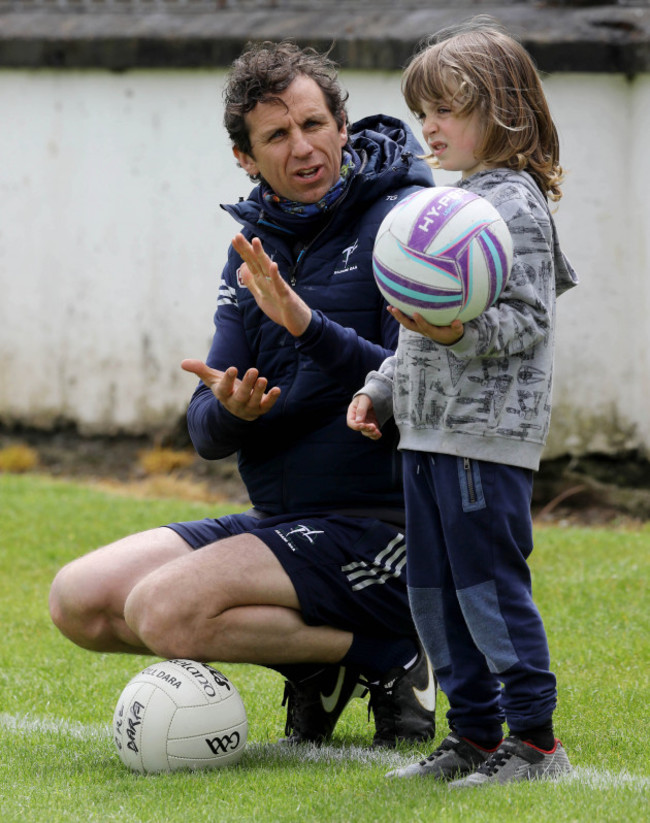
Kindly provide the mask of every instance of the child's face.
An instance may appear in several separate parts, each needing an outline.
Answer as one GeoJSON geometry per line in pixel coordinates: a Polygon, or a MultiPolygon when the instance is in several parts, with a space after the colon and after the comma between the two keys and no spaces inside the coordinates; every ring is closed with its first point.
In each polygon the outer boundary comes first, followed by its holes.
{"type": "Polygon", "coordinates": [[[488,167],[476,158],[476,152],[481,142],[483,131],[480,115],[478,109],[467,116],[458,116],[454,113],[453,105],[440,100],[422,102],[421,110],[422,120],[422,132],[431,154],[436,157],[442,169],[461,172],[464,179],[479,171],[488,167]]]}

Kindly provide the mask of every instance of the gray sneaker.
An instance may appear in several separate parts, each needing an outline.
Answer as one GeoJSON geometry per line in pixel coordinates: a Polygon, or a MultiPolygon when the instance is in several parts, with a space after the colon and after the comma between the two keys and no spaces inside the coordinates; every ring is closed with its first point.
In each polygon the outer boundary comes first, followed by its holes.
{"type": "Polygon", "coordinates": [[[540,779],[554,779],[571,771],[571,766],[565,751],[560,741],[556,739],[554,748],[546,752],[514,736],[508,736],[499,748],[484,761],[475,772],[449,784],[451,788],[459,788],[479,786],[489,783],[505,783],[517,781],[540,779]]]}
{"type": "Polygon", "coordinates": [[[488,758],[491,752],[481,748],[451,732],[428,757],[417,763],[387,773],[386,778],[400,777],[428,776],[442,780],[451,780],[471,773],[488,758]]]}

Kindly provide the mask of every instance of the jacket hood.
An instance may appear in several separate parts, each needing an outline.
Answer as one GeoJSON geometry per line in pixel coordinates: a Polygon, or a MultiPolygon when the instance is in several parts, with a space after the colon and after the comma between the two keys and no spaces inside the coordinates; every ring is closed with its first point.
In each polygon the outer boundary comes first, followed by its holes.
{"type": "Polygon", "coordinates": [[[561,250],[556,226],[549,209],[547,200],[534,180],[527,172],[522,172],[520,176],[522,181],[526,187],[549,212],[552,231],[554,264],[556,285],[556,296],[559,296],[578,284],[578,277],[570,262],[562,250],[561,250]]]}
{"type": "Polygon", "coordinates": [[[349,132],[349,142],[356,152],[367,159],[363,174],[378,174],[390,169],[401,162],[415,160],[413,172],[422,175],[422,179],[414,181],[430,186],[432,182],[431,172],[425,161],[417,159],[425,152],[407,124],[396,118],[380,114],[367,117],[351,125],[349,132]]]}
{"type": "MultiPolygon", "coordinates": [[[[481,171],[464,180],[460,180],[455,184],[461,188],[470,188],[472,180],[476,186],[476,181],[483,177],[492,179],[499,178],[501,182],[516,181],[517,185],[525,187],[532,196],[547,213],[549,218],[552,231],[553,251],[553,259],[555,275],[556,297],[578,284],[578,277],[570,262],[561,249],[556,226],[549,208],[548,200],[531,175],[525,171],[516,171],[504,168],[481,171]]],[[[475,186],[471,189],[476,191],[475,186]]]]}

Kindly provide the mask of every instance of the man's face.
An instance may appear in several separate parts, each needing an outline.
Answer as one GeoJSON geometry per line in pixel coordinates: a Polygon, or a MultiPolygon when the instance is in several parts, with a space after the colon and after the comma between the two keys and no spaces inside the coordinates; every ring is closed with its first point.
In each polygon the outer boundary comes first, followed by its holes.
{"type": "Polygon", "coordinates": [[[328,107],[322,91],[314,79],[300,74],[275,101],[258,103],[245,117],[251,144],[250,154],[232,149],[243,170],[252,175],[260,174],[277,195],[287,199],[304,203],[317,203],[339,179],[343,147],[347,141],[347,131],[345,125],[339,128],[328,107]]]}

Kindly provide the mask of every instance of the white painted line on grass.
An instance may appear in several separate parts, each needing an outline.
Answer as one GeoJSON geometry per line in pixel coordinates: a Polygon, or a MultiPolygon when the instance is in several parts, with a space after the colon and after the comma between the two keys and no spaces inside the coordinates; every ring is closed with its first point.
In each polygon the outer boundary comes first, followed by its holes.
{"type": "Polygon", "coordinates": [[[49,718],[39,718],[29,714],[21,715],[11,715],[7,713],[0,713],[0,728],[11,732],[22,733],[54,733],[77,739],[108,739],[111,735],[110,727],[105,724],[85,724],[80,722],[49,718]]]}
{"type": "Polygon", "coordinates": [[[650,777],[632,774],[624,770],[618,773],[607,770],[600,770],[590,767],[575,766],[570,774],[562,779],[566,781],[578,782],[585,786],[596,790],[620,787],[631,787],[640,791],[650,788],[650,777]]]}
{"type": "MultiPolygon", "coordinates": [[[[329,763],[336,764],[350,762],[381,764],[390,769],[413,762],[427,753],[407,753],[353,746],[318,746],[311,744],[296,746],[279,743],[248,743],[245,758],[252,763],[263,764],[300,762],[329,763]]],[[[0,729],[10,732],[23,733],[54,733],[77,739],[109,740],[112,734],[110,724],[85,724],[77,721],[49,718],[40,718],[29,714],[19,715],[0,713],[0,729]]],[[[612,788],[632,788],[640,792],[650,788],[650,777],[632,774],[625,770],[617,773],[609,770],[599,770],[591,767],[575,766],[571,774],[561,778],[561,782],[575,782],[594,790],[604,790],[612,788]]]]}
{"type": "MultiPolygon", "coordinates": [[[[388,750],[376,750],[354,746],[342,747],[306,745],[295,747],[278,744],[250,744],[248,748],[254,750],[248,754],[261,762],[288,762],[295,759],[312,762],[337,763],[351,761],[366,763],[380,763],[390,767],[397,767],[415,762],[427,753],[407,753],[388,750]]],[[[570,774],[561,778],[562,782],[570,781],[579,783],[591,789],[600,790],[616,787],[631,787],[637,790],[646,790],[650,785],[650,778],[640,775],[632,774],[624,770],[618,773],[608,770],[600,770],[590,767],[576,766],[570,774]]]]}
{"type": "Polygon", "coordinates": [[[247,746],[248,757],[262,763],[278,763],[294,761],[337,764],[351,761],[370,764],[380,763],[389,767],[399,767],[426,755],[416,752],[406,753],[383,749],[372,749],[360,746],[343,746],[339,747],[330,745],[320,746],[313,744],[289,745],[281,743],[252,743],[247,746]]]}

